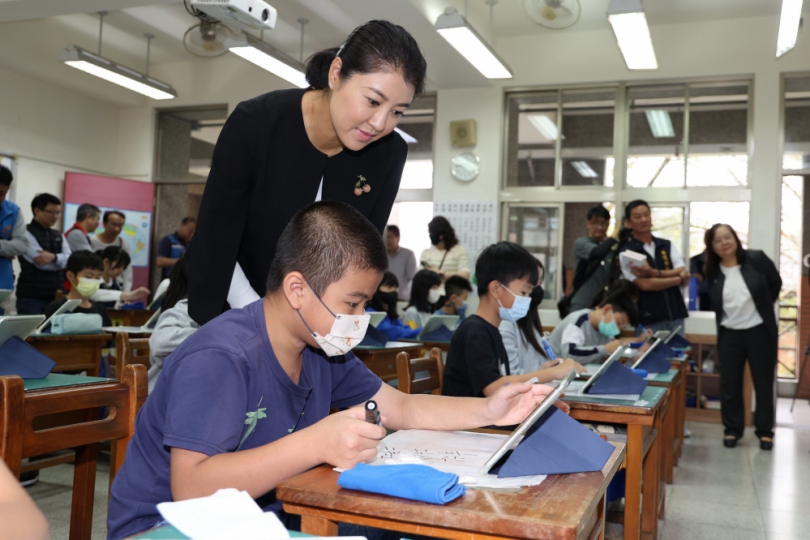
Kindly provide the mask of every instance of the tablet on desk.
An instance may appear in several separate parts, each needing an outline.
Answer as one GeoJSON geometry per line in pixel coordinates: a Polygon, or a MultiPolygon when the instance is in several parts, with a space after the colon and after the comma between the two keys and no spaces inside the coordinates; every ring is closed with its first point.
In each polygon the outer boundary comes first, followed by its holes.
{"type": "Polygon", "coordinates": [[[158,309],[153,314],[146,322],[143,326],[117,326],[103,327],[102,330],[109,333],[152,333],[154,329],[154,326],[159,317],[162,312],[162,309],[158,309]]]}
{"type": "Polygon", "coordinates": [[[387,315],[385,312],[378,312],[366,312],[370,317],[370,325],[376,328],[387,315]]]}
{"type": "Polygon", "coordinates": [[[460,317],[457,315],[433,315],[424,326],[417,338],[417,339],[421,339],[426,335],[438,330],[442,325],[453,331],[460,317]]]}
{"type": "Polygon", "coordinates": [[[669,335],[665,337],[664,341],[664,344],[668,344],[675,336],[679,334],[683,327],[682,325],[678,325],[673,331],[669,333],[669,335]]]}
{"type": "Polygon", "coordinates": [[[39,335],[44,333],[44,330],[53,318],[58,315],[71,312],[81,303],[81,299],[71,299],[64,302],[57,310],[32,332],[32,335],[39,335]]]}
{"type": "Polygon", "coordinates": [[[576,393],[583,396],[587,391],[607,370],[610,365],[623,355],[624,351],[630,346],[625,344],[617,348],[599,368],[582,386],[576,393]]]}
{"type": "Polygon", "coordinates": [[[17,336],[23,340],[27,338],[45,319],[44,315],[16,315],[12,316],[4,316],[0,317],[0,347],[13,336],[17,336]]]}
{"type": "Polygon", "coordinates": [[[559,383],[553,392],[546,397],[507,438],[495,452],[478,471],[478,476],[486,476],[489,472],[513,446],[517,444],[525,434],[534,424],[560,397],[577,375],[577,370],[571,370],[559,383]]]}
{"type": "Polygon", "coordinates": [[[662,341],[660,338],[650,337],[645,345],[645,348],[649,343],[649,345],[633,364],[632,367],[634,369],[638,367],[644,360],[662,341]]]}

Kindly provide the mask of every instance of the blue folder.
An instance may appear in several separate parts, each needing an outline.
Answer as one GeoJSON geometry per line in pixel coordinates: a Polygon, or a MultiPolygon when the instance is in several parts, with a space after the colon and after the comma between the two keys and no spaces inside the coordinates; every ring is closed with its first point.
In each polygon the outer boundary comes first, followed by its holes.
{"type": "Polygon", "coordinates": [[[384,347],[388,341],[387,335],[379,329],[369,325],[365,335],[359,346],[384,347]]]}
{"type": "Polygon", "coordinates": [[[555,407],[551,407],[529,430],[524,438],[499,468],[491,470],[501,478],[545,474],[563,474],[600,471],[614,451],[614,447],[589,429],[555,407]]]}
{"type": "Polygon", "coordinates": [[[679,348],[688,348],[692,345],[680,334],[676,334],[669,342],[668,345],[672,347],[679,348]]]}
{"type": "Polygon", "coordinates": [[[664,351],[659,350],[660,346],[653,349],[641,363],[636,367],[651,373],[666,373],[673,367],[669,359],[671,357],[664,351]]]}
{"type": "Polygon", "coordinates": [[[419,339],[426,341],[448,341],[448,342],[452,339],[454,332],[445,326],[443,324],[440,328],[422,336],[419,339]]]}
{"type": "Polygon", "coordinates": [[[613,362],[599,378],[586,392],[590,394],[641,394],[647,388],[647,382],[636,374],[629,368],[617,362],[613,362]]]}
{"type": "Polygon", "coordinates": [[[11,336],[0,348],[0,376],[9,375],[15,375],[25,379],[41,379],[46,377],[57,363],[17,336],[11,336]]]}

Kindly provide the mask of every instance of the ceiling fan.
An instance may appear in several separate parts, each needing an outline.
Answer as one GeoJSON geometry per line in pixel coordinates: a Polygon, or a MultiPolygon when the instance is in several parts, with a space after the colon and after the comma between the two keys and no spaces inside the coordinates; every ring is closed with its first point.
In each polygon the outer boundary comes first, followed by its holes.
{"type": "Polygon", "coordinates": [[[523,0],[524,11],[534,22],[543,27],[556,30],[564,29],[573,25],[579,20],[581,12],[581,8],[579,0],[523,0]]]}

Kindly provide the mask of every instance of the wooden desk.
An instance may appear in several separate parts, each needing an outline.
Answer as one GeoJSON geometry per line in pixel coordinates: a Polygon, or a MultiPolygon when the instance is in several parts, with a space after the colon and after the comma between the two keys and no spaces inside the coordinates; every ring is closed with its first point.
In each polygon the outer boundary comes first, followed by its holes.
{"type": "MultiPolygon", "coordinates": [[[[169,524],[164,526],[141,533],[135,536],[130,537],[126,540],[191,540],[187,536],[178,531],[176,528],[169,524]]],[[[311,537],[312,536],[295,531],[288,531],[291,538],[311,537]]]]}
{"type": "Polygon", "coordinates": [[[569,394],[563,400],[571,407],[570,416],[578,420],[593,423],[609,423],[624,424],[627,429],[627,441],[625,507],[623,523],[625,540],[637,540],[641,538],[657,539],[657,518],[663,511],[664,497],[663,486],[660,482],[660,435],[662,428],[661,409],[665,401],[667,389],[648,386],[637,402],[618,400],[607,400],[583,395],[569,394]]]}
{"type": "Polygon", "coordinates": [[[423,346],[423,348],[426,352],[421,355],[426,356],[428,352],[434,348],[439,348],[443,352],[449,351],[450,341],[429,341],[413,339],[403,339],[402,342],[413,343],[421,343],[423,346]]]}
{"type": "Polygon", "coordinates": [[[149,320],[156,310],[138,310],[116,309],[108,309],[107,312],[114,326],[142,326],[149,320]]]}
{"type": "Polygon", "coordinates": [[[689,355],[685,354],[682,358],[676,359],[671,359],[672,366],[679,371],[682,383],[678,388],[679,393],[675,397],[674,403],[676,408],[675,423],[676,448],[673,465],[677,466],[678,462],[683,450],[685,433],[686,401],[686,393],[688,366],[689,355]]]}
{"type": "MultiPolygon", "coordinates": [[[[651,379],[647,379],[650,386],[667,388],[666,401],[662,407],[662,427],[661,442],[662,446],[661,467],[662,479],[668,484],[672,484],[675,461],[675,456],[680,449],[683,436],[683,432],[677,433],[678,400],[681,394],[683,385],[683,378],[679,369],[672,369],[667,373],[658,373],[651,379]]],[[[685,409],[685,402],[679,406],[685,409]]]]}
{"type": "Polygon", "coordinates": [[[107,342],[113,339],[113,335],[105,334],[77,335],[60,335],[42,334],[44,335],[29,336],[26,341],[56,363],[53,372],[58,373],[68,371],[86,371],[89,376],[98,377],[100,373],[101,350],[107,342]]]}
{"type": "Polygon", "coordinates": [[[426,347],[422,342],[411,343],[399,342],[390,342],[398,345],[382,347],[356,346],[352,351],[369,369],[384,381],[397,380],[396,357],[400,352],[406,352],[415,357],[419,351],[426,347]]]}
{"type": "Polygon", "coordinates": [[[542,484],[511,492],[468,489],[466,495],[446,505],[442,506],[341,488],[337,484],[338,474],[328,466],[319,467],[280,483],[276,494],[286,512],[301,515],[301,532],[322,536],[336,536],[339,522],[356,524],[439,538],[470,539],[530,538],[535,539],[600,539],[604,538],[605,490],[621,464],[625,452],[623,443],[614,443],[615,449],[602,471],[567,475],[551,475],[542,484]]]}

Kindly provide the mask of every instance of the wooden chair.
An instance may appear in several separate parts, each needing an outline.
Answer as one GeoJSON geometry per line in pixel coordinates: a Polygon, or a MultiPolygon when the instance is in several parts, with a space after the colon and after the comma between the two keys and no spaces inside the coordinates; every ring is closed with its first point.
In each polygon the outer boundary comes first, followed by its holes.
{"type": "Polygon", "coordinates": [[[119,331],[116,335],[116,348],[115,377],[121,380],[121,375],[125,366],[140,364],[150,368],[150,351],[148,338],[130,338],[128,333],[119,331]]]}
{"type": "Polygon", "coordinates": [[[442,351],[435,346],[427,357],[411,359],[406,351],[398,354],[396,360],[399,391],[410,394],[416,394],[429,392],[440,396],[443,373],[442,351]],[[425,371],[429,372],[429,377],[416,379],[416,374],[425,371]]]}
{"type": "Polygon", "coordinates": [[[23,380],[15,376],[0,376],[0,455],[14,475],[20,475],[22,458],[54,452],[70,448],[75,450],[75,462],[69,540],[89,540],[91,536],[98,442],[108,440],[112,441],[112,453],[110,467],[110,484],[124,460],[128,443],[134,433],[136,415],[147,396],[147,379],[145,366],[126,366],[119,382],[71,386],[25,392],[23,380]],[[36,417],[87,409],[87,421],[38,430],[34,425],[36,417]],[[99,419],[100,407],[108,407],[107,418],[99,419]]]}

